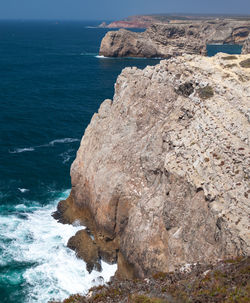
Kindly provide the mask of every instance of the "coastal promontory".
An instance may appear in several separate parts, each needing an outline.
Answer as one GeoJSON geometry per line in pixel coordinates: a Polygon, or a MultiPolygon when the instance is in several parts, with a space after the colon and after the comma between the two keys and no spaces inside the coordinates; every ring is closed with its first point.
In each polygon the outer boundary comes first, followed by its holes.
{"type": "Polygon", "coordinates": [[[102,40],[99,55],[107,57],[143,57],[150,58],[154,57],[169,58],[171,57],[186,54],[199,54],[206,55],[206,50],[207,44],[243,44],[247,38],[250,32],[250,21],[214,21],[196,21],[183,23],[157,24],[153,24],[144,32],[133,32],[128,30],[122,29],[118,31],[109,31],[102,40]]]}
{"type": "Polygon", "coordinates": [[[250,80],[249,55],[227,55],[221,53],[212,58],[194,55],[186,55],[164,60],[154,67],[149,66],[142,70],[135,68],[125,68],[116,81],[114,100],[105,100],[93,117],[83,136],[76,158],[71,168],[72,191],[68,199],[59,203],[56,218],[65,223],[72,223],[76,220],[88,227],[82,242],[79,234],[69,242],[74,244],[74,249],[83,256],[94,256],[95,260],[90,260],[93,268],[100,258],[113,263],[118,259],[118,268],[117,277],[127,278],[148,276],[157,272],[169,272],[182,265],[200,262],[206,264],[220,259],[249,255],[249,157],[250,153],[249,144],[249,119],[250,80]],[[87,234],[90,234],[87,243],[93,253],[84,252],[87,234]]]}

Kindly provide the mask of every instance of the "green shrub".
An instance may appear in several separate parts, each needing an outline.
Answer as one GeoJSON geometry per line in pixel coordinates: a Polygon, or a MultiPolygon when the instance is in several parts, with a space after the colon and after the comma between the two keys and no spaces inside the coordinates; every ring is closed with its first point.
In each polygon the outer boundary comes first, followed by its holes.
{"type": "Polygon", "coordinates": [[[246,68],[250,68],[250,58],[249,58],[245,60],[244,60],[239,63],[241,67],[246,68]]]}
{"type": "Polygon", "coordinates": [[[227,56],[221,58],[224,60],[233,60],[237,59],[237,57],[232,55],[231,56],[227,56]]]}
{"type": "Polygon", "coordinates": [[[198,92],[200,98],[205,100],[206,99],[210,98],[214,96],[214,92],[212,87],[208,85],[206,87],[202,88],[199,89],[198,92]]]}

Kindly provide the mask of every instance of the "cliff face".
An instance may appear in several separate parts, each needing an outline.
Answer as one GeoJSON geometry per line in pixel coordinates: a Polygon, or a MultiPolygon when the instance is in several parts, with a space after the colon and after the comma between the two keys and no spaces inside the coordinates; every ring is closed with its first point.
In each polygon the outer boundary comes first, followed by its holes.
{"type": "Polygon", "coordinates": [[[242,54],[250,54],[250,33],[247,39],[246,39],[243,45],[242,52],[242,54]]]}
{"type": "Polygon", "coordinates": [[[250,22],[217,22],[197,22],[189,24],[157,24],[151,25],[144,33],[137,33],[122,29],[123,30],[108,32],[102,40],[100,48],[100,55],[108,57],[126,57],[130,56],[135,57],[157,57],[168,58],[172,56],[181,55],[185,53],[192,54],[206,54],[206,45],[216,43],[243,44],[247,37],[250,31],[250,22]]]}
{"type": "Polygon", "coordinates": [[[72,190],[70,198],[59,205],[59,214],[67,223],[79,219],[88,226],[95,237],[95,243],[99,248],[99,254],[107,256],[107,252],[118,253],[118,275],[125,277],[138,276],[142,277],[158,271],[169,271],[181,264],[196,262],[206,262],[220,258],[249,254],[248,214],[249,190],[249,116],[250,80],[249,55],[233,56],[219,54],[212,58],[187,55],[165,61],[154,67],[149,66],[143,70],[135,68],[125,68],[118,78],[113,101],[105,100],[100,107],[99,112],[94,115],[84,135],[75,160],[71,168],[72,190]]]}

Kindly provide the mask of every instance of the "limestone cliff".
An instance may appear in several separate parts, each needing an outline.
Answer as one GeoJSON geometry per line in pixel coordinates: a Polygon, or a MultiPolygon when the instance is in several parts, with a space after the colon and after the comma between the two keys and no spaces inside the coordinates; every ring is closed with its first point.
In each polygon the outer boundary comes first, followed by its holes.
{"type": "Polygon", "coordinates": [[[211,22],[196,22],[180,24],[157,24],[151,25],[144,33],[137,33],[122,29],[118,31],[111,31],[106,34],[101,43],[99,54],[108,57],[157,57],[168,58],[172,56],[181,55],[185,53],[192,54],[206,54],[206,45],[209,44],[225,43],[232,44],[243,44],[247,37],[250,31],[250,22],[235,21],[233,22],[218,22],[215,21],[211,22]]]}
{"type": "Polygon", "coordinates": [[[246,39],[243,45],[242,52],[242,54],[250,54],[250,33],[247,39],[246,39]]]}
{"type": "Polygon", "coordinates": [[[114,100],[105,100],[100,107],[99,112],[94,115],[83,137],[75,160],[71,168],[72,190],[70,197],[59,204],[57,217],[68,223],[78,219],[88,226],[95,238],[93,242],[98,248],[100,255],[107,259],[118,252],[118,275],[125,277],[138,276],[143,277],[158,271],[169,271],[182,264],[197,262],[205,262],[233,256],[249,254],[249,160],[250,150],[249,145],[250,55],[229,56],[221,53],[212,58],[201,56],[187,55],[162,61],[154,67],[149,66],[143,70],[135,68],[125,68],[116,81],[114,100]]]}

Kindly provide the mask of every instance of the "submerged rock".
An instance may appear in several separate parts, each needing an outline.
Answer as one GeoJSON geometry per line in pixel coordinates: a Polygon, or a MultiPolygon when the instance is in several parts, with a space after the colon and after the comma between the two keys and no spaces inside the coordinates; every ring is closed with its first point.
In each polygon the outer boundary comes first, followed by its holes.
{"type": "Polygon", "coordinates": [[[242,67],[240,63],[250,59],[249,55],[230,56],[221,53],[212,58],[187,55],[163,61],[154,67],[149,66],[142,70],[135,68],[125,68],[116,81],[114,100],[105,100],[87,128],[71,169],[72,189],[69,208],[61,208],[61,217],[70,217],[69,210],[74,210],[74,216],[68,221],[83,220],[95,236],[95,241],[102,243],[103,251],[109,244],[109,250],[116,254],[118,250],[118,277],[144,277],[159,271],[167,272],[187,263],[201,262],[205,263],[223,258],[249,254],[249,156],[249,133],[250,68],[242,67]]]}
{"type": "Polygon", "coordinates": [[[238,22],[234,21],[228,22],[219,21],[207,22],[201,21],[203,22],[196,22],[180,24],[153,24],[144,33],[137,33],[122,29],[118,31],[111,31],[106,34],[101,43],[100,50],[100,55],[108,57],[145,57],[149,58],[156,57],[167,58],[174,56],[181,55],[185,53],[190,54],[206,54],[206,44],[243,44],[247,37],[250,31],[250,22],[238,22]]]}

